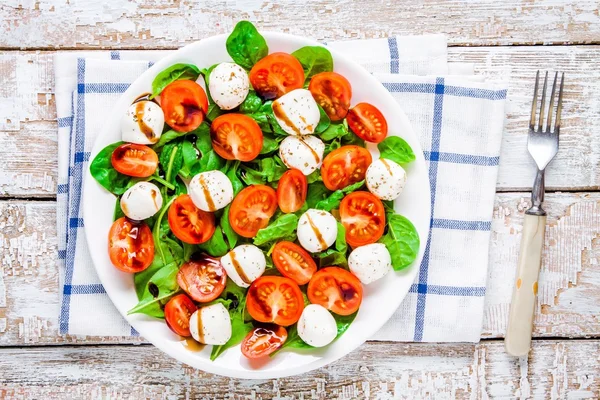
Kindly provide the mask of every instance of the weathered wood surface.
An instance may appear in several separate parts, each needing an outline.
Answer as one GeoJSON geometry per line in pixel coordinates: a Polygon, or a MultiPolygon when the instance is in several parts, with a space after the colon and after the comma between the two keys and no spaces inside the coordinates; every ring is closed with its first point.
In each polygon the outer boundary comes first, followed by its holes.
{"type": "Polygon", "coordinates": [[[21,399],[95,399],[99,398],[122,399],[277,399],[286,400],[313,399],[317,400],[384,399],[486,399],[491,398],[520,399],[597,399],[600,395],[600,341],[545,341],[536,341],[528,358],[518,359],[507,356],[501,341],[484,342],[478,345],[462,344],[407,344],[388,342],[368,343],[329,366],[303,375],[273,380],[239,380],[215,376],[183,365],[151,346],[54,347],[21,349],[0,349],[0,398],[21,399]]]}
{"type": "MultiPolygon", "coordinates": [[[[526,149],[528,110],[531,101],[533,78],[537,69],[560,70],[566,72],[565,99],[560,151],[548,170],[546,183],[549,190],[597,190],[600,186],[600,169],[596,167],[600,161],[600,123],[600,46],[452,48],[449,54],[451,61],[474,62],[479,72],[493,79],[510,79],[510,85],[507,106],[507,116],[498,182],[498,191],[529,190],[533,181],[534,168],[526,149]]],[[[0,197],[54,197],[56,189],[57,152],[52,52],[0,52],[0,197]]]]}
{"type": "MultiPolygon", "coordinates": [[[[2,262],[0,272],[0,346],[31,345],[62,343],[120,343],[141,342],[139,338],[59,336],[57,318],[59,313],[58,270],[56,259],[57,242],[55,224],[56,203],[52,202],[0,201],[0,251],[2,262]]],[[[600,193],[548,194],[546,205],[549,215],[544,258],[540,283],[538,312],[536,316],[534,335],[538,337],[600,337],[600,218],[600,193]]],[[[504,334],[515,268],[517,261],[523,213],[528,206],[528,200],[519,193],[497,194],[490,254],[488,293],[482,338],[501,338],[504,334]]]]}
{"type": "Polygon", "coordinates": [[[519,0],[503,1],[490,0],[470,2],[436,0],[424,2],[415,2],[411,0],[384,1],[324,0],[319,1],[231,0],[200,1],[190,0],[165,1],[143,0],[124,2],[120,0],[92,1],[20,0],[3,0],[0,6],[0,48],[177,48],[186,43],[219,33],[227,33],[239,19],[253,20],[260,29],[286,32],[325,40],[387,36],[394,34],[446,33],[452,45],[560,44],[597,42],[600,35],[600,20],[597,1],[562,1],[544,0],[532,2],[519,0]]]}

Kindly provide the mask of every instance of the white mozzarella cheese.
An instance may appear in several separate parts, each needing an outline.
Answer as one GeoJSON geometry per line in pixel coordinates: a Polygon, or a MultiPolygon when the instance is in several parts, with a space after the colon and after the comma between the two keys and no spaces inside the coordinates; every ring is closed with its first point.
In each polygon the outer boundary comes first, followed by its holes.
{"type": "Polygon", "coordinates": [[[252,282],[258,278],[264,273],[266,266],[266,260],[264,254],[258,247],[250,244],[237,246],[221,258],[221,263],[225,269],[229,278],[239,286],[245,288],[249,287],[252,282]]]}
{"type": "Polygon", "coordinates": [[[308,344],[315,347],[322,347],[327,345],[333,341],[337,335],[337,326],[334,317],[327,309],[320,305],[315,304],[311,304],[305,307],[297,324],[297,328],[298,334],[303,341],[308,344]]]}
{"type": "Polygon", "coordinates": [[[390,253],[385,245],[381,243],[374,243],[358,247],[352,251],[348,259],[349,270],[364,284],[369,284],[383,277],[392,270],[391,259],[390,253]]]}
{"type": "Polygon", "coordinates": [[[309,135],[307,136],[288,136],[281,142],[279,152],[280,157],[284,163],[289,168],[299,169],[304,175],[308,175],[318,169],[322,164],[325,145],[318,137],[309,135]]]}
{"type": "Polygon", "coordinates": [[[406,181],[406,172],[401,166],[392,160],[380,158],[371,164],[366,171],[366,184],[370,192],[382,200],[394,200],[400,195],[404,188],[406,181]]]}
{"type": "Polygon", "coordinates": [[[123,141],[138,144],[153,144],[158,141],[162,133],[164,125],[164,114],[159,105],[152,101],[144,100],[135,103],[130,106],[121,121],[121,132],[123,141]]]}
{"type": "Polygon", "coordinates": [[[211,71],[209,78],[209,91],[214,102],[223,110],[230,110],[240,105],[248,95],[250,87],[250,82],[247,72],[240,66],[234,63],[221,63],[211,71]]]}
{"type": "Polygon", "coordinates": [[[120,201],[120,205],[123,212],[128,218],[135,220],[143,220],[151,217],[159,211],[163,203],[163,199],[159,189],[155,184],[143,181],[137,183],[127,190],[122,196],[120,201]]]}
{"type": "Polygon", "coordinates": [[[231,338],[232,332],[231,319],[228,311],[223,304],[218,303],[211,305],[202,307],[195,311],[190,318],[190,331],[194,339],[200,343],[212,345],[223,345],[231,338]]]}
{"type": "Polygon", "coordinates": [[[323,251],[329,247],[335,242],[337,234],[337,222],[331,213],[323,210],[309,209],[299,219],[297,230],[298,239],[303,248],[312,253],[323,251]]]}
{"type": "Polygon", "coordinates": [[[295,89],[274,101],[272,105],[274,115],[281,128],[287,133],[291,135],[306,135],[313,134],[320,120],[320,114],[318,106],[311,93],[305,89],[295,89]]]}
{"type": "Polygon", "coordinates": [[[200,209],[204,211],[211,212],[221,209],[227,206],[233,199],[234,194],[232,184],[228,177],[223,172],[216,170],[199,173],[193,177],[188,186],[188,192],[194,204],[200,209]]]}

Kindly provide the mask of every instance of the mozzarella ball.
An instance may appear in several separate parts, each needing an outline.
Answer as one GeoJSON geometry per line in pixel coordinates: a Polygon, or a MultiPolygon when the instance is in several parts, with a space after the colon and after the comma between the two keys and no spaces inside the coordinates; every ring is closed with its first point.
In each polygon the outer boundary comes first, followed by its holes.
{"type": "Polygon", "coordinates": [[[279,152],[280,157],[284,163],[289,168],[299,169],[304,175],[308,175],[313,172],[321,166],[323,159],[323,155],[325,147],[324,143],[323,143],[317,136],[288,136],[281,142],[279,152]]]}
{"type": "Polygon", "coordinates": [[[298,239],[303,248],[312,253],[322,251],[328,248],[335,242],[337,234],[337,222],[331,213],[323,210],[309,209],[301,216],[298,223],[297,232],[298,239]]]}
{"type": "Polygon", "coordinates": [[[188,186],[188,192],[195,206],[204,211],[211,212],[221,209],[227,206],[233,199],[234,194],[232,184],[228,177],[223,172],[216,170],[199,173],[193,177],[188,186]]]}
{"type": "Polygon", "coordinates": [[[212,98],[217,105],[223,110],[230,110],[240,105],[245,99],[249,92],[250,86],[249,78],[247,72],[240,66],[234,63],[221,63],[212,70],[209,77],[209,91],[212,98]]]}
{"type": "Polygon", "coordinates": [[[351,272],[364,284],[369,284],[383,277],[392,270],[391,257],[387,247],[381,243],[374,243],[358,247],[352,251],[348,259],[348,265],[351,272]]]}
{"type": "Polygon", "coordinates": [[[122,196],[120,201],[120,205],[123,212],[128,218],[135,220],[143,220],[151,217],[159,211],[163,203],[163,199],[159,189],[155,184],[143,181],[137,183],[127,190],[122,196]]]}
{"type": "Polygon", "coordinates": [[[394,200],[400,195],[404,188],[406,181],[406,172],[399,164],[391,160],[381,158],[370,164],[366,172],[366,184],[370,192],[382,200],[394,200]]]}
{"type": "Polygon", "coordinates": [[[225,269],[229,278],[236,284],[241,287],[245,288],[249,287],[252,282],[258,278],[264,273],[266,266],[266,260],[262,251],[256,246],[247,244],[238,246],[221,258],[221,264],[225,269]]]}
{"type": "Polygon", "coordinates": [[[194,339],[200,343],[214,345],[223,345],[231,338],[232,332],[231,319],[228,311],[223,304],[218,303],[208,306],[202,307],[195,311],[190,318],[190,331],[194,339]]]}
{"type": "Polygon", "coordinates": [[[329,311],[321,305],[315,304],[311,304],[305,307],[297,324],[297,328],[298,334],[303,341],[308,344],[315,347],[322,347],[327,345],[333,341],[337,335],[337,327],[335,319],[329,311]]]}
{"type": "Polygon", "coordinates": [[[164,114],[159,105],[151,101],[144,100],[132,104],[128,109],[121,122],[121,126],[122,140],[126,142],[141,144],[153,144],[158,141],[162,133],[164,125],[164,114]]]}
{"type": "Polygon", "coordinates": [[[274,101],[272,105],[274,115],[281,128],[287,133],[291,135],[306,135],[313,134],[320,120],[320,114],[318,106],[311,93],[305,89],[295,89],[274,101]]]}

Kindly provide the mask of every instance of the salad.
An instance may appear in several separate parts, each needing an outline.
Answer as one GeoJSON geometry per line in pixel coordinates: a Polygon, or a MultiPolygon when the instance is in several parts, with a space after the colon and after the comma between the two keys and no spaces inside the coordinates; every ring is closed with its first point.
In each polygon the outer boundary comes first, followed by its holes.
{"type": "Polygon", "coordinates": [[[107,251],[114,267],[133,275],[139,303],[129,311],[163,319],[174,333],[202,344],[213,345],[211,359],[215,359],[227,349],[241,343],[241,352],[250,359],[271,355],[283,348],[325,347],[344,333],[357,315],[363,296],[363,287],[411,264],[418,255],[420,239],[412,223],[393,210],[393,201],[402,193],[407,177],[402,166],[416,159],[411,148],[401,137],[389,135],[386,119],[377,107],[367,102],[353,104],[351,83],[335,71],[332,56],[324,46],[304,46],[291,54],[280,52],[270,53],[266,41],[249,21],[239,22],[225,43],[231,60],[202,69],[192,64],[175,64],[160,72],[153,81],[151,93],[141,94],[123,116],[121,127],[122,141],[103,148],[93,160],[89,170],[98,183],[117,196],[107,251]],[[381,158],[374,160],[366,143],[378,146],[381,158]]]}

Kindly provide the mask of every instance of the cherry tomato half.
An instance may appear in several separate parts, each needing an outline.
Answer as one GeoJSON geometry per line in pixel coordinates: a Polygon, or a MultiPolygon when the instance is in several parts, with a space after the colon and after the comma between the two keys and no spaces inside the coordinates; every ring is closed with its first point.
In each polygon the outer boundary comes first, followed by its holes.
{"type": "Polygon", "coordinates": [[[116,220],[112,225],[109,232],[109,256],[112,263],[115,267],[124,272],[133,273],[142,271],[149,267],[154,257],[154,244],[150,228],[143,222],[134,222],[124,217],[116,220]]]}
{"type": "Polygon", "coordinates": [[[308,285],[307,294],[311,303],[321,305],[326,308],[339,315],[350,315],[357,311],[362,301],[362,287],[359,279],[347,270],[337,267],[326,267],[316,272],[312,278],[308,285]]]}
{"type": "Polygon", "coordinates": [[[194,81],[188,80],[176,80],[168,85],[161,93],[160,98],[160,104],[164,113],[165,121],[170,127],[179,132],[188,132],[197,128],[203,121],[208,108],[208,100],[205,91],[199,84],[194,81]]]}
{"type": "Polygon", "coordinates": [[[247,295],[246,304],[248,312],[252,318],[259,322],[272,323],[283,326],[288,326],[293,324],[298,321],[304,308],[304,303],[302,293],[298,285],[292,280],[286,277],[272,276],[262,276],[254,281],[248,290],[247,295]]]}
{"type": "Polygon", "coordinates": [[[307,284],[317,269],[317,265],[308,252],[296,244],[288,241],[283,241],[276,244],[271,255],[274,264],[281,274],[293,280],[300,285],[307,284]]]}
{"type": "Polygon", "coordinates": [[[219,260],[208,256],[203,255],[201,259],[194,259],[187,262],[182,265],[177,275],[177,281],[180,287],[194,300],[200,302],[209,302],[217,298],[223,291],[226,284],[227,275],[219,260]]]}
{"type": "Polygon", "coordinates": [[[258,156],[262,148],[263,142],[263,134],[258,124],[253,119],[246,115],[242,114],[231,113],[219,116],[212,122],[210,131],[213,149],[223,158],[229,160],[238,160],[246,162],[253,160],[258,156]]]}
{"type": "Polygon", "coordinates": [[[243,340],[241,346],[241,350],[243,355],[250,359],[260,358],[269,355],[281,347],[287,339],[287,332],[285,328],[280,326],[268,325],[270,326],[258,327],[254,328],[243,340]]]}
{"type": "Polygon", "coordinates": [[[285,213],[292,213],[301,209],[306,199],[308,185],[306,176],[299,169],[290,169],[283,174],[279,181],[277,189],[277,201],[280,209],[285,213]]]}
{"type": "Polygon", "coordinates": [[[365,179],[366,171],[372,161],[372,157],[369,151],[365,148],[353,145],[347,145],[333,151],[326,156],[322,164],[321,173],[324,185],[330,190],[334,191],[365,179]]]}
{"type": "Polygon", "coordinates": [[[212,236],[215,230],[215,219],[213,214],[199,209],[194,204],[189,195],[185,194],[179,196],[171,205],[168,212],[168,222],[171,229],[175,236],[184,242],[191,244],[199,244],[208,241],[212,236]]]}
{"type": "Polygon", "coordinates": [[[256,63],[251,70],[249,76],[250,81],[255,91],[261,96],[266,99],[275,99],[295,89],[303,88],[304,82],[304,71],[302,66],[298,60],[290,54],[281,52],[276,52],[265,57],[256,63]]]}
{"type": "Polygon", "coordinates": [[[308,88],[316,102],[320,105],[332,121],[340,121],[346,116],[350,107],[350,101],[352,94],[351,86],[348,80],[340,74],[333,72],[322,72],[312,77],[308,88]]]}
{"type": "Polygon", "coordinates": [[[197,309],[196,305],[193,302],[186,294],[180,294],[169,300],[164,309],[166,323],[172,331],[181,336],[187,337],[191,336],[190,327],[190,317],[197,309]]]}
{"type": "Polygon", "coordinates": [[[277,209],[277,200],[275,190],[268,186],[264,185],[252,185],[240,191],[231,204],[229,215],[229,220],[232,227],[235,232],[244,237],[250,238],[254,237],[259,230],[267,226],[271,218],[277,209]]]}
{"type": "Polygon", "coordinates": [[[368,103],[360,103],[350,110],[347,115],[347,121],[350,129],[360,138],[369,142],[378,143],[384,140],[387,135],[388,131],[387,121],[381,112],[374,106],[368,103]]]}
{"type": "Polygon", "coordinates": [[[369,192],[362,191],[358,191],[346,195],[341,202],[339,211],[341,223],[344,225],[346,232],[346,240],[349,245],[355,247],[377,242],[384,232],[385,224],[385,210],[381,200],[369,192]]]}
{"type": "Polygon", "coordinates": [[[134,177],[148,177],[152,175],[158,166],[158,157],[154,150],[147,146],[138,144],[127,143],[117,147],[113,152],[111,158],[111,163],[114,168],[122,174],[134,177]]]}

